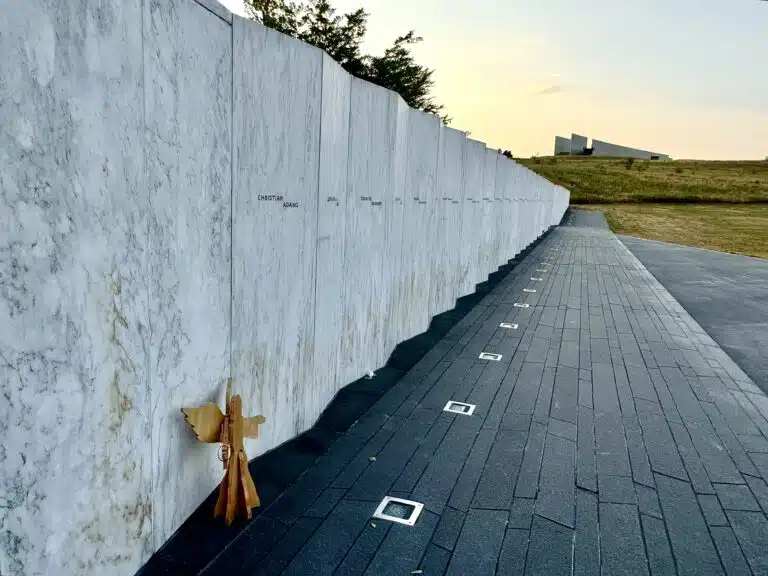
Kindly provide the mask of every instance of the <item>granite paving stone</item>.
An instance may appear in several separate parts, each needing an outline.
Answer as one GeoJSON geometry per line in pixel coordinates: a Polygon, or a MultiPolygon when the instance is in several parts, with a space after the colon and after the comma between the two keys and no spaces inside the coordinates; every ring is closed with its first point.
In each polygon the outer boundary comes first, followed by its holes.
{"type": "Polygon", "coordinates": [[[597,497],[589,491],[577,490],[576,499],[576,517],[574,551],[574,574],[587,576],[599,573],[600,569],[598,506],[597,497]]]}
{"type": "Polygon", "coordinates": [[[463,512],[450,507],[446,507],[440,519],[433,537],[432,541],[439,546],[447,550],[453,550],[464,522],[466,514],[463,512]]]}
{"type": "Polygon", "coordinates": [[[663,413],[658,409],[658,405],[640,400],[637,402],[638,416],[641,426],[644,442],[652,469],[656,472],[685,480],[689,480],[682,462],[670,428],[671,424],[665,418],[663,413]]]}
{"type": "Polygon", "coordinates": [[[528,498],[519,498],[515,497],[513,501],[509,518],[508,528],[512,528],[530,530],[532,518],[533,517],[535,500],[528,498]]]}
{"type": "Polygon", "coordinates": [[[576,482],[579,487],[596,492],[597,490],[597,476],[594,431],[594,418],[592,410],[587,408],[579,407],[578,417],[577,438],[577,454],[576,471],[577,477],[576,482]]]}
{"type": "Polygon", "coordinates": [[[495,576],[516,576],[524,574],[527,554],[529,545],[530,535],[529,530],[513,529],[507,529],[499,558],[495,576]]]}
{"type": "MultiPolygon", "coordinates": [[[[557,523],[538,516],[534,516],[527,556],[525,572],[526,576],[569,576],[572,572],[574,531],[557,523]]],[[[477,572],[467,572],[473,574],[477,572]]]]}
{"type": "Polygon", "coordinates": [[[666,530],[662,520],[641,514],[641,522],[650,572],[652,576],[675,576],[677,572],[666,530]]]}
{"type": "Polygon", "coordinates": [[[768,514],[768,484],[761,478],[757,478],[746,476],[745,478],[753,494],[757,500],[763,512],[768,514]]]}
{"type": "Polygon", "coordinates": [[[355,576],[363,574],[374,555],[377,551],[393,524],[389,522],[383,522],[373,521],[367,523],[351,548],[334,573],[334,576],[355,576]]]}
{"type": "Polygon", "coordinates": [[[695,495],[689,483],[657,473],[655,478],[664,518],[667,527],[672,549],[677,562],[679,574],[717,574],[722,573],[720,562],[704,518],[701,512],[695,495]]]}
{"type": "Polygon", "coordinates": [[[517,480],[515,491],[515,496],[519,498],[535,498],[538,490],[539,482],[539,476],[545,443],[546,431],[546,426],[537,422],[533,422],[530,427],[527,442],[524,451],[523,458],[517,480]]]}
{"type": "Polygon", "coordinates": [[[577,426],[575,423],[565,422],[556,418],[550,418],[547,427],[547,433],[559,436],[568,440],[576,441],[577,437],[577,426]]]}
{"type": "Polygon", "coordinates": [[[615,412],[600,412],[596,410],[594,414],[595,434],[595,439],[597,455],[597,467],[598,475],[618,475],[631,476],[631,471],[624,432],[621,420],[620,414],[615,412]]]}
{"type": "Polygon", "coordinates": [[[753,574],[752,573],[731,527],[711,527],[711,533],[727,575],[753,574]]]}
{"type": "Polygon", "coordinates": [[[536,500],[535,508],[536,514],[572,528],[574,524],[575,468],[575,460],[576,446],[574,442],[548,434],[546,438],[539,485],[539,490],[536,500]]]}
{"type": "Polygon", "coordinates": [[[447,575],[464,576],[468,574],[494,574],[506,531],[508,512],[493,510],[471,510],[468,514],[446,573],[447,575]]]}
{"type": "Polygon", "coordinates": [[[736,437],[746,452],[764,453],[768,453],[768,440],[763,436],[758,433],[753,435],[739,435],[736,437]]]}
{"type": "Polygon", "coordinates": [[[287,567],[283,574],[290,575],[319,574],[331,574],[342,560],[360,533],[376,507],[367,502],[342,501],[322,523],[287,567]]]}
{"type": "Polygon", "coordinates": [[[760,508],[749,487],[745,485],[713,484],[720,502],[725,510],[760,511],[760,508]]]}
{"type": "Polygon", "coordinates": [[[498,434],[487,460],[479,481],[472,504],[472,508],[493,509],[509,509],[511,505],[528,435],[524,432],[505,430],[501,429],[498,434]]]}
{"type": "Polygon", "coordinates": [[[662,515],[656,490],[642,484],[636,484],[635,489],[640,513],[648,515],[661,520],[662,515]]]}
{"type": "Polygon", "coordinates": [[[545,368],[542,374],[541,384],[534,409],[533,419],[540,423],[546,423],[549,416],[556,375],[554,368],[545,368]]]}
{"type": "Polygon", "coordinates": [[[754,574],[768,574],[768,548],[765,544],[768,540],[768,521],[762,513],[744,511],[727,511],[727,515],[734,533],[748,563],[754,574]]]}
{"type": "Polygon", "coordinates": [[[601,529],[600,556],[603,573],[608,574],[648,574],[647,562],[640,525],[639,515],[636,506],[628,504],[602,503],[599,504],[601,529]]]}
{"type": "Polygon", "coordinates": [[[654,486],[652,472],[638,419],[635,417],[623,418],[623,423],[625,431],[633,478],[636,482],[650,486],[654,486]]]}
{"type": "Polygon", "coordinates": [[[616,503],[637,504],[637,499],[635,493],[635,485],[630,477],[618,476],[601,475],[599,478],[599,501],[602,503],[616,503]]]}
{"type": "Polygon", "coordinates": [[[437,524],[439,517],[429,511],[424,511],[415,525],[411,527],[398,524],[393,524],[373,557],[364,574],[372,576],[387,572],[395,574],[407,574],[414,570],[418,569],[419,563],[427,548],[437,524]]]}

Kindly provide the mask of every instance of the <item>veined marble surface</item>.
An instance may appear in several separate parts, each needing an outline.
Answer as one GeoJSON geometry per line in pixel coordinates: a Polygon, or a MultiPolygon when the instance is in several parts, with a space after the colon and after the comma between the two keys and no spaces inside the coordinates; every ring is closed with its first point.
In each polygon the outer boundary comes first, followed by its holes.
{"type": "Polygon", "coordinates": [[[457,256],[462,248],[462,205],[464,193],[463,184],[465,133],[448,127],[442,128],[438,177],[438,197],[436,201],[441,208],[438,242],[436,249],[439,253],[436,275],[439,279],[435,299],[439,313],[453,308],[457,299],[461,268],[457,256]]]}
{"type": "Polygon", "coordinates": [[[233,208],[233,283],[232,376],[242,393],[245,411],[267,417],[259,439],[245,441],[249,459],[289,439],[312,424],[323,407],[312,405],[314,317],[320,141],[322,51],[314,47],[238,17],[233,17],[234,91],[233,97],[234,155],[233,208]]]}
{"type": "Polygon", "coordinates": [[[343,327],[343,307],[345,234],[345,215],[347,208],[347,172],[349,153],[349,117],[351,77],[327,55],[323,53],[320,151],[317,245],[317,262],[315,284],[316,297],[314,339],[314,362],[315,386],[310,392],[312,406],[326,406],[341,387],[352,380],[352,375],[341,371],[341,356],[343,352],[340,335],[343,327]]]}
{"type": "Polygon", "coordinates": [[[432,255],[430,249],[434,248],[430,239],[435,228],[433,205],[436,192],[437,166],[439,147],[439,119],[435,116],[428,115],[420,111],[411,109],[409,113],[408,132],[408,150],[406,172],[406,184],[408,191],[405,206],[405,217],[403,238],[404,248],[408,247],[411,252],[411,257],[402,261],[408,262],[403,271],[406,283],[405,297],[408,304],[406,321],[412,335],[418,334],[428,329],[432,276],[423,272],[431,269],[432,255]]]}
{"type": "Polygon", "coordinates": [[[142,7],[138,2],[72,0],[67,2],[32,0],[4,8],[0,36],[0,116],[3,126],[0,132],[0,390],[0,573],[6,575],[69,574],[129,574],[151,552],[150,443],[149,345],[147,232],[149,208],[144,173],[142,87],[142,7]]]}
{"type": "Polygon", "coordinates": [[[486,148],[484,159],[484,172],[482,196],[482,219],[481,228],[482,240],[480,277],[485,279],[488,275],[496,270],[493,260],[494,241],[496,234],[495,227],[496,223],[493,200],[495,192],[496,173],[499,155],[495,149],[486,148]]]}
{"type": "Polygon", "coordinates": [[[482,199],[485,153],[485,144],[468,138],[465,146],[465,168],[464,175],[465,205],[469,207],[465,214],[466,224],[470,233],[463,236],[466,240],[462,261],[467,263],[466,276],[461,283],[466,295],[475,291],[476,284],[482,281],[480,266],[481,243],[483,238],[482,231],[482,199]]]}
{"type": "MultiPolygon", "coordinates": [[[[226,381],[230,371],[232,70],[231,26],[192,0],[146,0],[144,6],[144,64],[145,68],[146,184],[149,194],[149,267],[151,336],[149,340],[151,396],[152,506],[153,546],[157,550],[219,483],[223,474],[215,446],[198,442],[180,414],[181,407],[196,407],[212,400],[223,406],[226,381]]],[[[234,391],[240,393],[242,381],[234,380],[234,391]]]]}
{"type": "Polygon", "coordinates": [[[403,240],[405,233],[405,207],[408,201],[406,178],[408,155],[408,123],[410,119],[410,108],[398,94],[390,102],[395,109],[393,113],[395,120],[394,126],[395,134],[393,165],[392,197],[387,209],[387,247],[393,268],[392,274],[393,282],[390,292],[391,301],[387,323],[388,332],[387,349],[389,354],[397,344],[412,337],[415,334],[410,333],[407,314],[408,304],[405,299],[406,289],[406,272],[408,268],[408,259],[412,257],[412,248],[405,246],[403,240]]]}
{"type": "Polygon", "coordinates": [[[389,101],[394,95],[383,89],[352,77],[351,84],[351,95],[346,229],[344,305],[344,326],[341,336],[345,352],[342,362],[345,373],[352,373],[355,368],[359,371],[356,378],[376,369],[382,364],[385,311],[389,299],[384,275],[385,193],[390,181],[393,149],[389,131],[393,110],[389,101]],[[380,142],[385,144],[379,149],[380,142]]]}

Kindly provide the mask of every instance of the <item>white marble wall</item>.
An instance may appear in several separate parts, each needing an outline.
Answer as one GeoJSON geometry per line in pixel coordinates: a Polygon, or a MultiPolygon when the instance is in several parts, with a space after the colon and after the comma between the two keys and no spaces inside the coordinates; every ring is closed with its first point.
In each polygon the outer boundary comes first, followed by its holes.
{"type": "Polygon", "coordinates": [[[441,131],[440,161],[438,172],[438,180],[439,196],[436,203],[440,208],[439,231],[435,248],[439,253],[435,299],[437,303],[437,313],[452,309],[457,298],[461,269],[456,255],[460,253],[462,236],[461,230],[463,189],[464,154],[465,134],[445,126],[441,131]]]}
{"type": "Polygon", "coordinates": [[[405,219],[403,231],[403,261],[408,263],[404,271],[406,286],[404,298],[407,303],[406,320],[411,335],[419,334],[428,328],[432,276],[431,272],[433,258],[431,242],[432,234],[436,224],[432,207],[436,192],[437,161],[439,150],[439,119],[412,108],[409,112],[407,147],[406,184],[407,196],[405,202],[405,219]]]}
{"type": "Polygon", "coordinates": [[[493,210],[495,232],[493,240],[492,266],[496,269],[505,263],[510,257],[507,253],[509,244],[508,233],[508,205],[505,198],[509,174],[508,166],[509,160],[503,156],[498,156],[497,172],[495,182],[493,210]]]}
{"type": "Polygon", "coordinates": [[[407,325],[407,303],[405,298],[407,261],[411,253],[404,250],[403,241],[406,199],[406,172],[408,149],[408,123],[410,118],[409,107],[398,94],[389,100],[394,109],[392,113],[394,120],[393,126],[394,134],[391,194],[385,206],[387,221],[387,231],[386,236],[387,258],[391,267],[391,277],[389,314],[386,321],[387,341],[385,348],[385,357],[387,357],[398,343],[411,337],[410,326],[407,325]]]}
{"type": "Polygon", "coordinates": [[[350,381],[351,375],[341,370],[341,358],[345,352],[340,336],[344,323],[343,297],[344,293],[344,270],[347,197],[347,175],[349,152],[349,115],[351,82],[348,74],[326,54],[323,54],[321,123],[318,208],[317,257],[315,284],[316,301],[315,306],[314,370],[315,384],[311,391],[314,405],[325,406],[341,386],[350,381]]]}
{"type": "Polygon", "coordinates": [[[563,216],[569,193],[422,112],[408,108],[397,94],[352,78],[321,51],[228,13],[213,0],[143,0],[132,5],[111,0],[28,1],[8,10],[0,27],[0,80],[5,97],[0,104],[0,374],[0,575],[131,574],[173,533],[221,479],[215,448],[195,442],[180,413],[181,407],[221,399],[230,374],[248,412],[267,416],[260,440],[246,442],[253,458],[309,428],[341,386],[384,364],[397,343],[427,329],[432,316],[446,310],[563,216]]]}
{"type": "Polygon", "coordinates": [[[493,263],[493,247],[495,235],[495,219],[493,201],[495,190],[496,169],[499,155],[496,150],[485,148],[484,155],[484,167],[483,186],[481,196],[482,217],[481,226],[482,243],[481,248],[480,282],[495,270],[493,263]]]}
{"type": "Polygon", "coordinates": [[[232,73],[231,26],[192,0],[149,0],[144,4],[145,114],[146,184],[149,196],[149,234],[148,271],[151,332],[149,342],[152,443],[152,520],[154,549],[158,548],[221,480],[222,470],[214,449],[195,440],[179,413],[180,407],[222,400],[230,367],[231,240],[231,215],[232,73]]]}
{"type": "Polygon", "coordinates": [[[463,291],[467,294],[474,292],[476,285],[483,280],[481,272],[483,235],[482,223],[483,209],[482,202],[485,154],[485,145],[481,142],[468,139],[466,143],[465,154],[465,169],[464,176],[465,202],[468,206],[466,217],[468,226],[463,229],[463,236],[466,241],[462,258],[467,264],[467,276],[463,283],[463,291]]]}
{"type": "Polygon", "coordinates": [[[234,153],[232,261],[233,268],[232,335],[232,377],[237,391],[243,394],[245,411],[266,415],[267,424],[261,427],[259,440],[247,440],[246,447],[251,457],[284,442],[310,426],[318,414],[312,403],[315,278],[319,179],[322,51],[266,28],[236,17],[233,23],[234,86],[233,101],[234,153]]]}
{"type": "Polygon", "coordinates": [[[392,111],[389,92],[353,77],[351,88],[350,129],[349,142],[347,226],[345,255],[344,322],[342,337],[345,355],[342,361],[346,372],[354,379],[376,369],[383,358],[383,342],[385,313],[389,295],[388,286],[384,281],[384,240],[386,225],[383,198],[388,188],[393,149],[389,129],[392,111]],[[379,142],[385,143],[380,151],[376,151],[379,142]]]}
{"type": "Polygon", "coordinates": [[[0,212],[0,496],[0,572],[4,575],[66,574],[126,574],[151,552],[150,448],[151,412],[150,408],[147,226],[150,210],[144,170],[142,51],[142,4],[115,0],[55,2],[31,0],[4,7],[0,30],[0,212]]]}

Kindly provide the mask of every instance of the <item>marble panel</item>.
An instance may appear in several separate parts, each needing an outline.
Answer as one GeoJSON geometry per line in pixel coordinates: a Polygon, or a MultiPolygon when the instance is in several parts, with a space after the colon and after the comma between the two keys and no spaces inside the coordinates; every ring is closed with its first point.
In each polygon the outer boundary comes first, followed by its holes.
{"type": "Polygon", "coordinates": [[[405,313],[411,336],[427,330],[430,318],[429,312],[431,289],[432,241],[435,224],[433,205],[435,196],[439,147],[440,120],[435,116],[411,109],[409,113],[408,130],[408,150],[406,168],[406,191],[403,236],[403,263],[406,285],[404,295],[407,306],[405,313]]]}
{"type": "Polygon", "coordinates": [[[428,268],[430,279],[429,285],[430,289],[428,313],[428,321],[437,314],[443,311],[441,299],[444,299],[443,294],[446,285],[447,265],[445,261],[448,256],[446,247],[447,233],[447,208],[445,204],[446,192],[445,183],[440,174],[445,144],[444,140],[445,126],[440,122],[438,133],[438,146],[437,167],[434,191],[431,201],[428,205],[430,215],[432,230],[427,249],[430,257],[428,268]]]}
{"type": "Polygon", "coordinates": [[[341,360],[344,373],[353,375],[350,379],[358,378],[370,371],[375,371],[382,363],[385,332],[385,314],[389,301],[385,292],[384,255],[384,237],[386,229],[385,210],[383,203],[391,178],[392,146],[388,144],[393,123],[390,100],[395,96],[390,92],[352,77],[351,84],[351,97],[346,224],[344,307],[344,322],[341,336],[345,353],[341,360]]]}
{"type": "Polygon", "coordinates": [[[406,177],[408,156],[408,124],[410,117],[410,109],[401,97],[396,96],[392,102],[395,107],[393,115],[395,119],[395,135],[392,174],[392,199],[387,205],[387,244],[392,271],[390,278],[392,278],[390,312],[387,322],[389,353],[399,343],[412,337],[406,312],[408,308],[405,298],[408,264],[407,259],[411,255],[404,245],[405,204],[408,200],[407,195],[406,177]]]}
{"type": "Polygon", "coordinates": [[[494,211],[494,236],[492,269],[497,270],[508,259],[504,257],[507,252],[506,245],[507,224],[506,219],[506,208],[504,195],[507,181],[507,177],[506,166],[509,161],[506,157],[499,155],[497,162],[493,207],[494,211]]]}
{"type": "Polygon", "coordinates": [[[435,250],[439,252],[438,269],[434,275],[438,280],[435,284],[436,289],[433,297],[437,304],[435,313],[441,313],[454,307],[457,296],[461,269],[461,244],[463,183],[465,134],[460,131],[443,126],[441,136],[440,159],[438,173],[438,192],[437,205],[441,208],[435,250]]]}
{"type": "Polygon", "coordinates": [[[497,269],[493,261],[493,255],[496,232],[495,228],[496,224],[494,200],[496,171],[499,155],[497,150],[486,148],[484,158],[484,174],[482,194],[482,219],[481,228],[482,232],[481,263],[481,281],[485,281],[490,273],[497,269]]]}
{"type": "Polygon", "coordinates": [[[484,172],[485,150],[485,144],[468,138],[465,145],[465,169],[464,173],[465,203],[467,209],[465,215],[466,220],[463,230],[463,251],[462,260],[466,267],[466,275],[461,282],[463,295],[473,293],[477,284],[482,281],[480,270],[481,245],[483,237],[481,231],[483,210],[482,209],[482,193],[484,172]]]}
{"type": "Polygon", "coordinates": [[[252,458],[302,432],[311,425],[325,406],[315,405],[313,362],[317,220],[319,181],[322,51],[243,18],[233,18],[233,124],[234,160],[233,183],[233,280],[232,373],[234,388],[243,395],[244,411],[266,416],[259,440],[247,440],[248,456],[252,458]]]}
{"type": "Polygon", "coordinates": [[[193,0],[147,0],[144,9],[144,27],[146,184],[149,195],[149,295],[151,328],[149,343],[152,419],[152,520],[154,549],[159,548],[210,493],[222,478],[221,464],[213,447],[197,442],[179,410],[186,406],[198,406],[213,400],[223,405],[226,382],[230,372],[231,286],[231,249],[232,41],[231,26],[193,0]]]}
{"type": "Polygon", "coordinates": [[[314,349],[314,385],[312,405],[326,406],[339,389],[353,379],[354,374],[346,374],[341,370],[342,342],[341,335],[344,321],[343,294],[344,287],[345,219],[347,207],[347,179],[349,148],[349,121],[351,77],[324,52],[323,56],[318,215],[317,241],[316,294],[314,349]]]}
{"type": "Polygon", "coordinates": [[[152,551],[151,520],[149,334],[147,264],[148,195],[144,174],[142,86],[142,4],[115,0],[54,2],[31,0],[4,6],[0,36],[0,218],[0,481],[0,572],[5,576],[131,574],[152,551]]]}

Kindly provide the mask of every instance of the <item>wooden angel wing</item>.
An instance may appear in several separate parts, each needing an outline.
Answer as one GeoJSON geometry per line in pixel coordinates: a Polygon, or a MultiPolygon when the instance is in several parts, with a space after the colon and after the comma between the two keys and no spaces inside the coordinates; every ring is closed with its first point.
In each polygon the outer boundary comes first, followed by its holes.
{"type": "Polygon", "coordinates": [[[182,408],[182,412],[185,417],[185,421],[190,425],[198,440],[207,443],[214,443],[220,441],[221,426],[224,416],[218,406],[214,403],[209,403],[199,408],[182,408]]]}
{"type": "Polygon", "coordinates": [[[261,415],[253,417],[245,418],[243,420],[243,436],[251,438],[258,438],[259,425],[265,423],[265,417],[261,415]]]}

